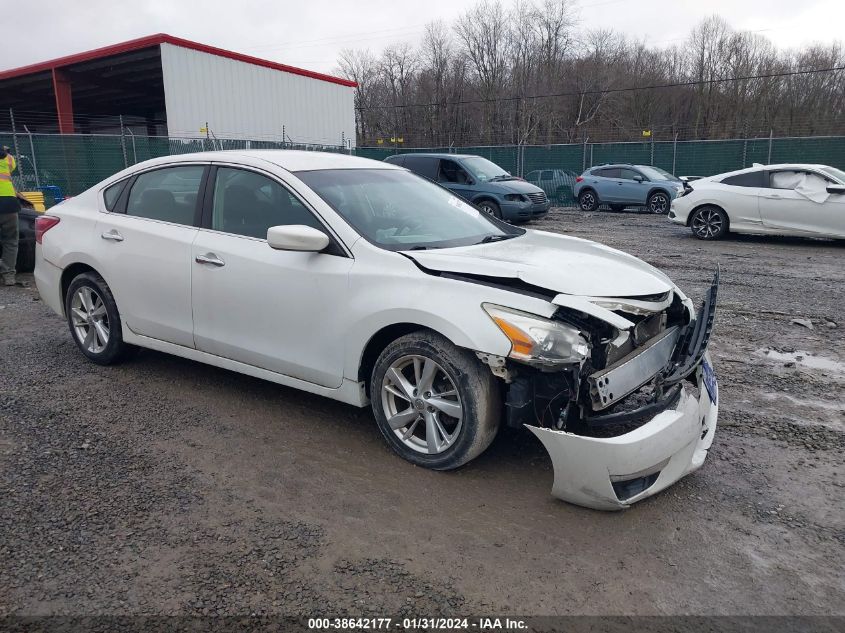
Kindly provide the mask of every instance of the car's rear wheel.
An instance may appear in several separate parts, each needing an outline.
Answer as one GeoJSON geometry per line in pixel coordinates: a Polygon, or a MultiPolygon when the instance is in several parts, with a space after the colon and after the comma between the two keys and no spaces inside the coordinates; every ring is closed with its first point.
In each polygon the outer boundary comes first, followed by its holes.
{"type": "Polygon", "coordinates": [[[656,214],[662,214],[664,215],[668,214],[670,206],[670,200],[668,195],[664,192],[656,192],[650,195],[647,202],[647,207],[650,212],[656,214]]]}
{"type": "Polygon", "coordinates": [[[86,272],[75,277],[69,285],[65,298],[65,311],[71,333],[77,345],[84,355],[95,363],[106,365],[119,362],[137,349],[123,342],[120,316],[112,294],[107,284],[99,274],[92,272],[86,272]]]}
{"type": "Polygon", "coordinates": [[[35,247],[34,242],[21,240],[19,244],[16,266],[16,271],[20,273],[33,272],[35,265],[35,247]]]}
{"type": "Polygon", "coordinates": [[[488,200],[483,200],[478,203],[478,207],[485,213],[502,220],[502,215],[500,207],[494,201],[488,200]]]}
{"type": "Polygon", "coordinates": [[[694,212],[690,222],[690,227],[693,233],[698,239],[707,240],[714,240],[719,239],[725,235],[728,231],[728,218],[725,212],[717,206],[708,205],[698,209],[694,212]]]}
{"type": "Polygon", "coordinates": [[[433,332],[421,331],[403,336],[387,346],[377,360],[371,379],[370,393],[372,408],[380,430],[393,450],[408,461],[434,470],[446,470],[459,467],[483,452],[491,443],[498,429],[500,416],[500,398],[493,374],[471,353],[455,346],[445,338],[433,332]]]}
{"type": "Polygon", "coordinates": [[[561,186],[556,189],[555,196],[556,200],[560,203],[565,203],[571,199],[571,190],[565,186],[561,186]]]}
{"type": "Polygon", "coordinates": [[[580,208],[584,211],[595,211],[599,205],[599,201],[597,196],[593,190],[586,190],[581,192],[578,199],[580,208]]]}

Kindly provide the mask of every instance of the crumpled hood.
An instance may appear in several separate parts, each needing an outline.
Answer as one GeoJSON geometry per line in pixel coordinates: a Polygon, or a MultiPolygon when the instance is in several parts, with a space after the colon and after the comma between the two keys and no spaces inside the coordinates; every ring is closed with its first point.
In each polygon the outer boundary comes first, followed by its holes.
{"type": "Polygon", "coordinates": [[[670,279],[656,268],[624,252],[587,240],[541,231],[528,230],[524,236],[486,244],[425,251],[403,251],[407,255],[428,270],[507,278],[515,278],[556,293],[595,297],[630,297],[663,293],[674,287],[670,279]]]}

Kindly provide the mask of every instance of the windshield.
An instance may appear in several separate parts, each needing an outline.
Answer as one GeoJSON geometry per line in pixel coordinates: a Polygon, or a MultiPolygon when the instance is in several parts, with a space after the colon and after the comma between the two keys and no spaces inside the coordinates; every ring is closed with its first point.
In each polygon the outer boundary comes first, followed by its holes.
{"type": "Polygon", "coordinates": [[[494,163],[482,157],[470,157],[461,159],[461,165],[470,172],[475,179],[480,182],[487,182],[493,180],[501,180],[514,178],[510,174],[494,163]]]}
{"type": "Polygon", "coordinates": [[[680,182],[681,180],[667,171],[657,167],[649,166],[638,166],[636,167],[651,180],[668,180],[680,182]]]}
{"type": "Polygon", "coordinates": [[[840,183],[845,184],[845,172],[834,167],[824,166],[819,169],[839,181],[840,183]]]}
{"type": "Polygon", "coordinates": [[[341,169],[296,172],[296,176],[301,179],[363,236],[372,243],[389,250],[403,250],[451,247],[494,241],[522,235],[524,231],[492,219],[471,205],[430,181],[403,170],[381,169],[341,169]]]}

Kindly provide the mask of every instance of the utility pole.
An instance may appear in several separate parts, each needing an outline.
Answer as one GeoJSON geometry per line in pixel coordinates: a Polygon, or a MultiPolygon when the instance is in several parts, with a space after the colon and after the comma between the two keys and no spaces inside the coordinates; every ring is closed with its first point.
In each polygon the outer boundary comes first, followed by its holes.
{"type": "Polygon", "coordinates": [[[672,174],[677,176],[676,171],[676,167],[677,145],[678,133],[676,132],[674,136],[673,147],[673,153],[672,174]]]}
{"type": "Polygon", "coordinates": [[[773,134],[773,130],[774,129],[770,128],[770,133],[768,147],[768,155],[767,164],[771,164],[772,156],[773,134]]]}

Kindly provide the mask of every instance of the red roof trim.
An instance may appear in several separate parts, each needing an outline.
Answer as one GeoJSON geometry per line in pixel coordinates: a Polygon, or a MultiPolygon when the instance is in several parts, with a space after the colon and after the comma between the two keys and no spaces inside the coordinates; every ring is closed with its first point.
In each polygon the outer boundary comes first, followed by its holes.
{"type": "Polygon", "coordinates": [[[83,62],[151,47],[165,43],[264,67],[350,87],[357,87],[357,83],[344,79],[239,53],[234,52],[165,34],[157,34],[68,56],[0,72],[0,80],[23,76],[83,62]]]}

